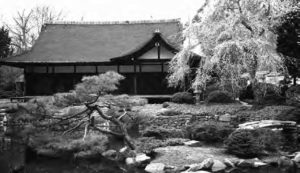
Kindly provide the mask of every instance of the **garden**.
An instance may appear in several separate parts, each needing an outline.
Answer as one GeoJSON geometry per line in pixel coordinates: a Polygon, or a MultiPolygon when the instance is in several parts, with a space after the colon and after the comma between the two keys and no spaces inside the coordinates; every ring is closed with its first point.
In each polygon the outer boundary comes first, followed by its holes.
{"type": "MultiPolygon", "coordinates": [[[[169,74],[167,79],[170,87],[175,87],[179,91],[163,102],[150,104],[148,100],[142,97],[117,94],[119,84],[124,78],[121,74],[111,71],[94,76],[85,76],[69,93],[59,93],[49,96],[38,96],[24,103],[1,103],[0,112],[8,116],[4,123],[8,128],[4,130],[5,135],[15,138],[26,146],[26,152],[29,156],[24,162],[29,163],[37,158],[77,165],[68,172],[123,172],[176,173],[245,172],[250,173],[254,172],[287,173],[297,172],[300,161],[299,129],[300,117],[300,86],[297,82],[299,76],[299,40],[290,38],[299,38],[299,28],[299,4],[291,1],[243,0],[219,0],[211,9],[208,1],[197,12],[191,22],[184,27],[183,39],[188,41],[169,63],[169,74]]],[[[26,169],[22,166],[12,167],[12,172],[20,172],[26,169]]],[[[41,170],[28,171],[34,173],[41,170]]]]}
{"type": "MultiPolygon", "coordinates": [[[[119,82],[124,77],[114,72],[108,72],[98,76],[84,77],[81,83],[77,84],[74,91],[67,93],[58,93],[52,96],[41,96],[24,103],[9,103],[2,105],[8,114],[9,124],[19,126],[18,130],[7,130],[6,135],[18,137],[27,145],[34,156],[40,158],[70,160],[74,162],[90,161],[103,162],[111,161],[124,165],[124,170],[135,172],[142,172],[145,168],[145,172],[194,172],[202,170],[214,172],[230,171],[263,168],[270,166],[275,166],[288,171],[294,170],[299,161],[299,137],[297,125],[300,121],[299,116],[300,108],[289,102],[282,104],[268,103],[269,95],[261,105],[246,103],[247,99],[243,100],[235,100],[230,93],[220,90],[215,90],[208,93],[204,101],[196,104],[194,96],[188,92],[179,92],[174,94],[168,102],[149,104],[147,100],[138,96],[118,95],[113,94],[119,82]]],[[[287,92],[295,95],[299,94],[299,86],[292,86],[287,92]]]]}

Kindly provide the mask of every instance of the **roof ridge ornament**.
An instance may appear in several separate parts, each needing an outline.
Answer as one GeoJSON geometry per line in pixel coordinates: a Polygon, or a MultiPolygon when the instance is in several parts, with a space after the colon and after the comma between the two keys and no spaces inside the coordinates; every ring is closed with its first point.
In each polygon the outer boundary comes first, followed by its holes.
{"type": "Polygon", "coordinates": [[[152,20],[139,20],[127,21],[129,20],[123,21],[57,21],[46,23],[47,24],[60,24],[64,25],[65,24],[82,25],[105,25],[122,24],[139,24],[156,23],[165,23],[176,22],[180,22],[180,19],[178,18],[174,19],[170,19],[152,20]]]}

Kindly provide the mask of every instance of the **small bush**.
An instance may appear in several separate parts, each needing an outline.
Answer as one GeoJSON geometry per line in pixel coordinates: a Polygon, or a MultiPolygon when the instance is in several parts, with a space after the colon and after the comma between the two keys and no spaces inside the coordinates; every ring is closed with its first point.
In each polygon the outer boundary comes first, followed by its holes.
{"type": "Polygon", "coordinates": [[[275,119],[285,121],[293,121],[297,122],[298,125],[300,122],[300,108],[294,108],[292,109],[283,110],[282,113],[281,113],[278,115],[277,116],[275,119]]]}
{"type": "Polygon", "coordinates": [[[226,148],[229,153],[234,154],[241,157],[254,157],[259,156],[265,154],[264,151],[271,151],[273,152],[278,150],[281,144],[281,139],[280,134],[269,129],[257,129],[253,130],[245,129],[241,129],[234,131],[228,138],[225,142],[226,148]]]}
{"type": "Polygon", "coordinates": [[[210,93],[209,94],[206,100],[207,103],[231,103],[235,101],[232,98],[231,94],[225,91],[221,91],[217,90],[219,91],[214,91],[210,93]]]}
{"type": "Polygon", "coordinates": [[[171,101],[175,103],[183,103],[192,104],[194,103],[194,99],[191,93],[187,92],[179,92],[177,93],[176,93],[172,96],[171,101]]]}
{"type": "Polygon", "coordinates": [[[261,145],[263,145],[265,151],[275,152],[278,151],[281,146],[282,142],[281,133],[280,131],[272,131],[271,129],[267,129],[262,128],[254,130],[253,131],[254,135],[257,139],[261,145]]]}
{"type": "Polygon", "coordinates": [[[215,123],[210,124],[204,123],[205,124],[200,124],[194,123],[186,128],[187,136],[191,139],[201,141],[208,143],[212,143],[223,142],[230,134],[233,130],[232,128],[215,123]]]}
{"type": "Polygon", "coordinates": [[[58,93],[54,94],[54,102],[53,104],[58,107],[64,107],[80,104],[81,102],[79,98],[77,97],[76,93],[72,92],[70,93],[58,93]]]}
{"type": "Polygon", "coordinates": [[[296,86],[292,86],[288,89],[287,90],[285,93],[286,95],[286,102],[288,105],[300,107],[300,85],[294,85],[296,86]]]}
{"type": "Polygon", "coordinates": [[[263,149],[264,148],[255,137],[253,134],[252,130],[246,129],[240,129],[242,130],[237,130],[232,133],[225,142],[226,148],[229,153],[234,154],[240,157],[255,157],[259,155],[263,149]]]}
{"type": "Polygon", "coordinates": [[[82,138],[76,139],[72,139],[64,137],[65,138],[59,137],[61,138],[57,137],[45,138],[41,140],[40,141],[38,146],[35,146],[39,149],[50,149],[57,152],[62,153],[71,153],[75,155],[73,156],[77,156],[79,154],[86,153],[90,153],[90,155],[96,155],[100,154],[108,149],[108,139],[106,135],[92,133],[87,136],[85,140],[82,140],[82,138]]]}
{"type": "Polygon", "coordinates": [[[158,139],[175,138],[184,138],[184,132],[182,130],[174,129],[176,128],[168,129],[160,127],[154,127],[152,126],[147,128],[146,129],[143,133],[142,131],[142,136],[147,137],[154,137],[158,139]]]}
{"type": "Polygon", "coordinates": [[[254,99],[254,95],[253,93],[252,86],[250,85],[245,88],[246,89],[241,90],[239,97],[240,100],[250,100],[248,99],[252,100],[254,99]]]}

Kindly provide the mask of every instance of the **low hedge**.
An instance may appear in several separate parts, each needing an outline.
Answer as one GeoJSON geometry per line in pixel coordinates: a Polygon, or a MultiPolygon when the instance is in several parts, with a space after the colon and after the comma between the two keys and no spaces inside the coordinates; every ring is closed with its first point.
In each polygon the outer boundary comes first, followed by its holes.
{"type": "Polygon", "coordinates": [[[234,101],[230,93],[229,93],[225,91],[221,91],[217,90],[218,91],[214,91],[210,93],[209,94],[206,100],[206,103],[233,103],[234,101]]]}
{"type": "Polygon", "coordinates": [[[194,103],[194,99],[191,93],[187,92],[179,92],[177,93],[176,93],[172,96],[171,101],[175,103],[183,103],[192,104],[194,103]]]}
{"type": "Polygon", "coordinates": [[[223,142],[230,134],[233,130],[232,128],[227,126],[221,125],[215,122],[215,123],[210,122],[212,123],[207,122],[209,123],[201,123],[203,124],[196,123],[190,124],[192,125],[187,126],[186,131],[187,136],[191,139],[194,140],[202,141],[208,143],[214,143],[223,142]]]}

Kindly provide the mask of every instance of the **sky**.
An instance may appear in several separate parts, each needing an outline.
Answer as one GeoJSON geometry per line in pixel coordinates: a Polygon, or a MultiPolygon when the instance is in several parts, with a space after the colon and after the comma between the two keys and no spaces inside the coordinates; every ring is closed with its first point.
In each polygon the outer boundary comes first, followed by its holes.
{"type": "Polygon", "coordinates": [[[41,6],[46,5],[51,7],[58,11],[62,10],[64,12],[65,16],[64,20],[71,21],[79,21],[83,19],[85,21],[112,21],[137,20],[160,19],[166,19],[181,18],[182,22],[186,22],[193,17],[196,12],[201,6],[205,0],[0,0],[1,4],[0,9],[0,21],[8,23],[12,23],[12,17],[16,15],[17,11],[28,10],[36,6],[41,6]]]}

